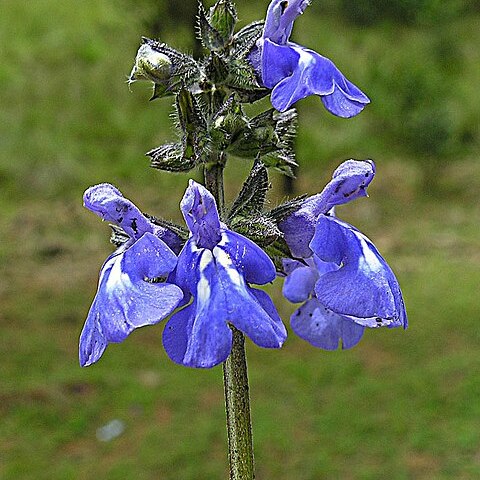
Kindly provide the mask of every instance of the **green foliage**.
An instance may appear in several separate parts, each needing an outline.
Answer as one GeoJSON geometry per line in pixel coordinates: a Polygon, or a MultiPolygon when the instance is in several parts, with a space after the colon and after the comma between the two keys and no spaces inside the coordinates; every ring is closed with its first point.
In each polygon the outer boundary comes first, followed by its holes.
{"type": "Polygon", "coordinates": [[[202,3],[199,1],[199,9],[198,22],[199,38],[205,48],[213,51],[225,48],[232,40],[234,29],[237,21],[236,8],[230,0],[220,0],[207,13],[202,3]]]}
{"type": "Polygon", "coordinates": [[[454,158],[460,158],[472,149],[474,142],[478,141],[473,132],[474,127],[467,112],[479,106],[466,101],[461,86],[463,80],[457,72],[471,68],[464,55],[461,44],[456,40],[452,31],[436,29],[422,32],[410,31],[398,36],[398,29],[391,31],[391,40],[397,43],[396,54],[371,64],[368,82],[376,100],[373,106],[377,115],[375,119],[375,132],[381,131],[391,145],[397,145],[405,152],[426,166],[434,159],[437,164],[444,164],[454,158]]]}

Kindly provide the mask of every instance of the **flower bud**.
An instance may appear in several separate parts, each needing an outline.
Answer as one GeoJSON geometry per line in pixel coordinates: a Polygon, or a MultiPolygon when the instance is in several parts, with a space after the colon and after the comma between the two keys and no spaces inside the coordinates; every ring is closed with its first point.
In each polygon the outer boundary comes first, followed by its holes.
{"type": "Polygon", "coordinates": [[[199,1],[199,28],[200,38],[204,46],[212,51],[224,49],[232,40],[235,27],[237,20],[236,10],[234,4],[229,0],[218,0],[216,4],[210,8],[208,14],[202,3],[199,1]]]}
{"type": "Polygon", "coordinates": [[[167,55],[156,50],[147,42],[142,44],[139,49],[136,56],[135,63],[129,77],[129,82],[133,82],[137,80],[149,80],[155,83],[164,83],[170,80],[172,63],[170,59],[167,55]]]}

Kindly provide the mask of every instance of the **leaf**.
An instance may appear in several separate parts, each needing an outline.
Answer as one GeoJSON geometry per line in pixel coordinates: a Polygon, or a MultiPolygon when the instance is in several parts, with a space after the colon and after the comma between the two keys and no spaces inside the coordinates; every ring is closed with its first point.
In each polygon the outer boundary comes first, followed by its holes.
{"type": "Polygon", "coordinates": [[[248,125],[249,120],[244,113],[241,105],[237,102],[234,94],[232,94],[220,107],[213,117],[212,119],[209,133],[212,138],[212,142],[219,151],[223,151],[233,142],[234,142],[248,125]]]}
{"type": "Polygon", "coordinates": [[[296,211],[300,209],[304,202],[307,195],[303,195],[287,201],[277,206],[268,212],[267,211],[267,215],[271,218],[277,223],[279,223],[287,217],[296,211]]]}
{"type": "Polygon", "coordinates": [[[218,85],[224,83],[228,76],[228,66],[221,56],[220,56],[214,52],[212,52],[208,60],[206,67],[206,74],[208,79],[214,84],[218,85]]]}
{"type": "Polygon", "coordinates": [[[268,168],[272,168],[285,175],[292,178],[295,178],[293,167],[299,166],[290,156],[286,151],[281,150],[277,150],[266,154],[261,157],[262,161],[268,168]]]}
{"type": "Polygon", "coordinates": [[[258,40],[261,36],[263,31],[264,25],[264,20],[260,21],[256,21],[249,24],[237,32],[233,38],[233,47],[231,52],[231,56],[238,58],[243,58],[247,56],[253,48],[258,40]]]}
{"type": "Polygon", "coordinates": [[[149,214],[143,213],[150,221],[156,225],[160,226],[167,229],[171,231],[180,237],[184,241],[188,240],[189,236],[189,232],[186,228],[172,222],[149,214]]]}
{"type": "Polygon", "coordinates": [[[263,215],[259,215],[252,218],[247,218],[237,217],[232,221],[231,226],[235,231],[249,238],[260,246],[263,247],[272,243],[283,235],[273,220],[263,215]]]}
{"type": "Polygon", "coordinates": [[[284,273],[283,266],[283,259],[288,258],[293,258],[284,238],[279,237],[275,241],[264,247],[265,252],[269,255],[275,265],[277,272],[284,273]]]}
{"type": "Polygon", "coordinates": [[[198,37],[204,47],[210,50],[214,50],[222,48],[224,45],[224,40],[220,32],[219,32],[212,26],[210,22],[206,11],[202,3],[200,1],[199,4],[198,15],[197,19],[198,33],[198,37]]]}
{"type": "Polygon", "coordinates": [[[194,132],[198,129],[206,129],[207,122],[198,102],[195,96],[191,92],[184,88],[182,88],[179,92],[176,98],[176,109],[181,128],[186,134],[194,132]]]}
{"type": "Polygon", "coordinates": [[[194,156],[187,158],[185,155],[185,147],[180,143],[169,143],[156,148],[146,153],[147,156],[151,157],[151,167],[162,170],[174,172],[184,172],[190,170],[196,166],[196,160],[194,156]]]}
{"type": "Polygon", "coordinates": [[[211,139],[208,132],[206,119],[203,112],[207,109],[202,108],[197,96],[185,89],[181,89],[176,98],[176,111],[178,118],[179,125],[182,131],[182,139],[183,157],[193,163],[193,165],[206,162],[211,150],[211,139]]]}
{"type": "Polygon", "coordinates": [[[229,0],[219,0],[214,6],[210,8],[209,17],[209,22],[213,29],[217,31],[223,40],[225,45],[229,43],[234,32],[236,21],[237,23],[237,15],[235,5],[229,0]]]}
{"type": "Polygon", "coordinates": [[[297,118],[295,109],[291,109],[283,113],[277,112],[273,108],[252,118],[247,126],[234,142],[233,141],[228,150],[232,154],[237,156],[249,158],[259,156],[263,163],[270,168],[275,168],[281,172],[293,177],[292,167],[296,167],[294,148],[294,142],[297,118]]]}
{"type": "Polygon", "coordinates": [[[149,101],[152,101],[158,98],[174,94],[170,90],[169,92],[168,85],[165,83],[154,83],[154,85],[153,94],[149,101]]]}
{"type": "Polygon", "coordinates": [[[228,215],[229,222],[236,216],[245,216],[253,213],[262,211],[266,196],[269,186],[267,169],[263,163],[259,161],[256,161],[249,175],[245,181],[239,194],[232,206],[228,215]]]}

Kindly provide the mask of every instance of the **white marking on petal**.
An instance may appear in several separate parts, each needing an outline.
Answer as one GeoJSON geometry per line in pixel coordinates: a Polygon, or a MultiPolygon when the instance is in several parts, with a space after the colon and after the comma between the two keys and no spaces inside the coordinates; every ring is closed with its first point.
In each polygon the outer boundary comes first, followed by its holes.
{"type": "Polygon", "coordinates": [[[371,249],[368,244],[365,238],[362,234],[357,234],[362,252],[363,256],[359,258],[359,268],[364,271],[371,271],[375,272],[383,270],[383,266],[376,255],[371,249]]]}
{"type": "Polygon", "coordinates": [[[126,273],[121,270],[121,267],[123,255],[119,255],[111,259],[108,263],[112,262],[112,266],[105,286],[107,293],[111,293],[117,289],[127,289],[133,287],[130,277],[126,273]]]}
{"type": "Polygon", "coordinates": [[[245,283],[242,277],[234,265],[229,255],[221,248],[215,247],[213,251],[216,259],[219,264],[223,266],[229,277],[232,283],[233,284],[239,287],[244,287],[245,283]]]}
{"type": "MultiPolygon", "coordinates": [[[[224,231],[221,235],[221,239],[218,243],[217,246],[226,246],[229,242],[228,236],[227,236],[224,231]]],[[[221,222],[221,227],[224,227],[226,230],[226,225],[222,223],[221,222]]]]}
{"type": "Polygon", "coordinates": [[[213,258],[212,252],[206,249],[205,250],[201,257],[199,267],[200,273],[200,277],[199,281],[197,285],[197,302],[201,305],[205,305],[209,301],[211,292],[210,286],[208,280],[204,274],[204,272],[208,265],[212,262],[213,258]]]}
{"type": "Polygon", "coordinates": [[[304,51],[304,49],[300,48],[296,47],[298,48],[293,47],[295,51],[299,54],[300,58],[299,59],[299,66],[304,69],[309,65],[313,63],[314,63],[314,57],[310,54],[304,51]]]}
{"type": "Polygon", "coordinates": [[[211,251],[207,249],[203,249],[205,250],[201,256],[199,267],[201,274],[211,262],[213,259],[213,255],[211,251]]]}

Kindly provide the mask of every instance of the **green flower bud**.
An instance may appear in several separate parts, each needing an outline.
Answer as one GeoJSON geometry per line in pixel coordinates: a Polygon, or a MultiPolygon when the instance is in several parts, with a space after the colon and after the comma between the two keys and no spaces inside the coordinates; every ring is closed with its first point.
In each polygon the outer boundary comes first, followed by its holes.
{"type": "Polygon", "coordinates": [[[143,43],[138,50],[133,68],[130,74],[129,81],[130,83],[138,80],[149,80],[155,83],[167,83],[171,76],[172,62],[167,55],[156,50],[148,43],[143,43]]]}

